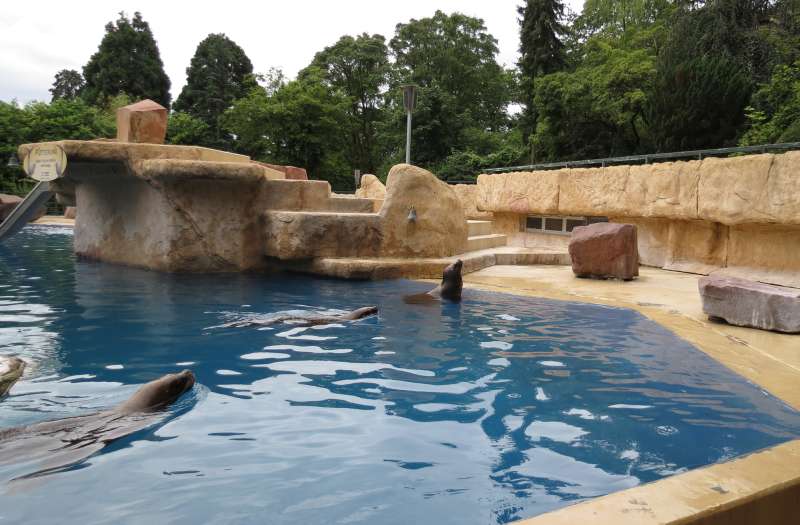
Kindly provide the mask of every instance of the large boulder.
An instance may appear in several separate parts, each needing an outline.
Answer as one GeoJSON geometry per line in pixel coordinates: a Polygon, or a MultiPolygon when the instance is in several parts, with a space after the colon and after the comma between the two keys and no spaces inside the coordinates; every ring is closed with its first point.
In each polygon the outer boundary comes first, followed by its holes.
{"type": "Polygon", "coordinates": [[[5,194],[0,193],[0,222],[2,222],[14,209],[22,200],[22,198],[15,195],[11,195],[5,194]]]}
{"type": "Polygon", "coordinates": [[[586,226],[577,227],[573,230],[569,245],[569,253],[571,258],[573,271],[576,276],[603,279],[616,278],[624,280],[631,280],[638,275],[637,229],[634,225],[628,224],[606,223],[597,223],[586,226]]]}
{"type": "Polygon", "coordinates": [[[122,142],[164,144],[167,127],[167,109],[152,100],[147,99],[118,109],[116,114],[117,126],[117,141],[122,142]]]}
{"type": "Polygon", "coordinates": [[[710,318],[724,320],[730,324],[788,333],[800,333],[800,289],[767,284],[743,279],[712,274],[712,275],[700,278],[698,283],[704,311],[710,318]]]}
{"type": "Polygon", "coordinates": [[[363,198],[383,200],[386,196],[386,188],[382,182],[374,175],[370,174],[364,174],[361,178],[359,188],[355,191],[355,196],[359,198],[363,198]]]}
{"type": "Polygon", "coordinates": [[[380,212],[383,236],[381,255],[387,257],[447,257],[465,252],[467,241],[467,224],[461,202],[453,189],[427,170],[407,164],[398,164],[393,167],[388,174],[386,187],[387,191],[386,198],[380,212]]]}

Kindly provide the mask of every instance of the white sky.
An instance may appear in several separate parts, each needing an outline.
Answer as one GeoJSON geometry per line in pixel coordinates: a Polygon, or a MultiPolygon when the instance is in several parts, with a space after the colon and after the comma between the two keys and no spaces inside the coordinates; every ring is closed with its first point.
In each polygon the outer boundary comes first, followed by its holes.
{"type": "MultiPolygon", "coordinates": [[[[483,19],[489,32],[498,40],[500,62],[510,66],[516,62],[518,55],[518,25],[516,8],[523,0],[399,0],[391,2],[374,0],[291,0],[250,2],[238,0],[209,1],[197,0],[193,2],[161,0],[80,0],[76,1],[8,0],[0,4],[0,100],[9,101],[16,98],[22,104],[34,99],[49,101],[49,92],[55,73],[63,68],[80,70],[99,46],[107,22],[117,19],[117,12],[124,11],[129,15],[138,10],[150,25],[158,44],[166,72],[171,79],[173,100],[177,97],[185,81],[185,71],[198,43],[210,33],[224,33],[242,47],[253,63],[255,72],[266,72],[271,66],[280,68],[291,78],[312,60],[314,54],[346,34],[379,33],[390,39],[397,23],[432,15],[438,9],[447,12],[457,11],[483,19]]],[[[567,4],[577,12],[584,0],[567,0],[567,4]]]]}

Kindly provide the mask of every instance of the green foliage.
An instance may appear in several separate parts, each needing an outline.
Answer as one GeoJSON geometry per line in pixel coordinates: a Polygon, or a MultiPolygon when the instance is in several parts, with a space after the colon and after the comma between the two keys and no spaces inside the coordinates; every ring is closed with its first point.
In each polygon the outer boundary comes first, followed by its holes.
{"type": "Polygon", "coordinates": [[[71,100],[76,98],[79,94],[84,85],[84,81],[82,76],[78,71],[63,69],[56,74],[53,84],[49,91],[52,97],[52,101],[63,99],[71,100]]]}
{"type": "Polygon", "coordinates": [[[536,127],[536,112],[534,103],[536,79],[540,76],[555,72],[563,68],[565,64],[564,47],[561,37],[567,32],[561,22],[564,17],[564,3],[556,0],[527,0],[523,6],[518,7],[518,12],[522,17],[520,21],[520,58],[519,62],[522,102],[524,109],[521,121],[524,142],[528,143],[528,137],[536,127]]]}
{"type": "Polygon", "coordinates": [[[536,130],[533,138],[533,157],[536,162],[613,156],[637,153],[648,147],[643,116],[647,100],[647,92],[655,74],[655,50],[641,45],[640,41],[657,38],[657,30],[652,29],[632,30],[621,38],[613,35],[600,34],[590,37],[583,47],[584,60],[574,71],[557,73],[541,77],[536,89],[535,102],[538,115],[536,130]]]}
{"type": "MultiPolygon", "coordinates": [[[[384,98],[381,90],[388,83],[389,67],[388,52],[383,35],[369,35],[365,33],[354,38],[350,36],[343,36],[333,45],[316,54],[308,72],[321,71],[326,85],[346,97],[349,101],[348,118],[346,122],[351,125],[344,131],[348,134],[347,160],[353,169],[360,169],[365,173],[373,173],[377,168],[379,152],[377,141],[377,124],[380,119],[384,98]]],[[[300,72],[300,79],[309,73],[305,70],[300,72]]]]}
{"type": "Polygon", "coordinates": [[[207,144],[213,141],[212,131],[209,125],[204,121],[185,112],[174,112],[169,115],[167,131],[166,142],[170,144],[183,145],[202,145],[207,144]]]}
{"type": "Polygon", "coordinates": [[[750,145],[779,142],[790,142],[800,140],[800,60],[791,65],[781,65],[776,68],[769,82],[762,85],[753,95],[750,106],[745,110],[749,128],[740,140],[740,145],[750,145]]]}
{"type": "Polygon", "coordinates": [[[61,99],[50,103],[34,102],[22,107],[13,102],[9,103],[0,102],[0,191],[23,195],[29,191],[32,184],[28,181],[20,168],[12,168],[7,165],[9,157],[16,154],[18,146],[25,143],[70,139],[90,139],[102,137],[112,137],[115,133],[115,127],[109,111],[87,105],[82,99],[69,100],[61,99]]]}
{"type": "Polygon", "coordinates": [[[393,88],[404,82],[412,82],[424,88],[431,88],[448,97],[452,102],[451,112],[461,118],[469,118],[480,128],[499,129],[508,123],[506,108],[509,102],[510,86],[512,76],[497,63],[497,41],[486,29],[482,20],[457,13],[449,15],[437,10],[433,17],[412,20],[405,24],[397,24],[395,36],[389,44],[395,59],[393,88]]]}
{"type": "Polygon", "coordinates": [[[204,122],[209,129],[202,135],[204,142],[197,144],[222,148],[230,147],[231,138],[226,135],[222,129],[219,120],[222,115],[232,104],[235,100],[244,96],[255,86],[252,64],[242,48],[223,34],[210,34],[199,44],[187,70],[187,82],[173,107],[177,111],[184,112],[204,122]]]}
{"type": "Polygon", "coordinates": [[[148,23],[143,20],[140,13],[136,12],[131,20],[122,12],[116,22],[105,25],[106,33],[97,51],[83,68],[85,84],[81,94],[89,104],[102,105],[109,98],[124,92],[136,100],[143,99],[151,99],[166,107],[170,105],[170,81],[164,71],[158,48],[148,23]]]}
{"type": "Polygon", "coordinates": [[[343,154],[347,146],[347,139],[341,134],[342,123],[348,120],[349,99],[324,84],[322,72],[318,69],[308,68],[301,79],[289,82],[279,88],[271,95],[261,86],[256,87],[245,97],[239,100],[223,115],[223,126],[238,137],[237,145],[238,150],[256,159],[272,163],[305,167],[310,177],[329,181],[335,190],[353,189],[353,181],[343,154]]]}
{"type": "Polygon", "coordinates": [[[752,88],[750,78],[739,62],[725,55],[707,55],[677,63],[664,62],[660,64],[648,105],[648,121],[657,151],[675,151],[695,149],[713,148],[735,144],[738,131],[744,120],[744,110],[752,88]]]}

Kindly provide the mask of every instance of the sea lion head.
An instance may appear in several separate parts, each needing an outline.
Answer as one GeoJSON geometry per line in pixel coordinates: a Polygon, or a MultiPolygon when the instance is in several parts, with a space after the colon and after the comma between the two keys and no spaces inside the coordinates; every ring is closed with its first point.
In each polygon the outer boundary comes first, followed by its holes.
{"type": "Polygon", "coordinates": [[[189,370],[184,370],[178,373],[165,375],[140,387],[134,395],[117,409],[118,412],[126,413],[139,412],[148,412],[162,409],[173,403],[184,393],[193,387],[195,380],[194,374],[189,370]]]}
{"type": "Polygon", "coordinates": [[[353,320],[377,314],[378,312],[378,306],[369,306],[367,307],[363,307],[353,311],[347,316],[348,319],[353,320]]]}
{"type": "Polygon", "coordinates": [[[441,297],[453,301],[460,301],[463,284],[462,273],[463,261],[459,259],[445,268],[443,272],[443,278],[440,287],[440,291],[441,297]]]}

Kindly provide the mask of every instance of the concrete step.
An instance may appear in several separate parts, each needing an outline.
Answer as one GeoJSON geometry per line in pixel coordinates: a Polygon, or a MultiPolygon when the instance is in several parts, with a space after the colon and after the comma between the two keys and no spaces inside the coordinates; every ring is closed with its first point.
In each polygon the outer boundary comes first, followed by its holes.
{"type": "Polygon", "coordinates": [[[481,235],[468,237],[466,251],[469,252],[492,248],[506,245],[507,239],[505,235],[499,234],[491,234],[487,235],[481,235]]]}
{"type": "Polygon", "coordinates": [[[375,210],[375,206],[373,200],[369,199],[350,197],[331,197],[328,201],[326,211],[333,212],[356,213],[373,213],[375,210]]]}
{"type": "Polygon", "coordinates": [[[492,234],[492,221],[474,220],[468,220],[468,237],[483,236],[492,234]]]}

